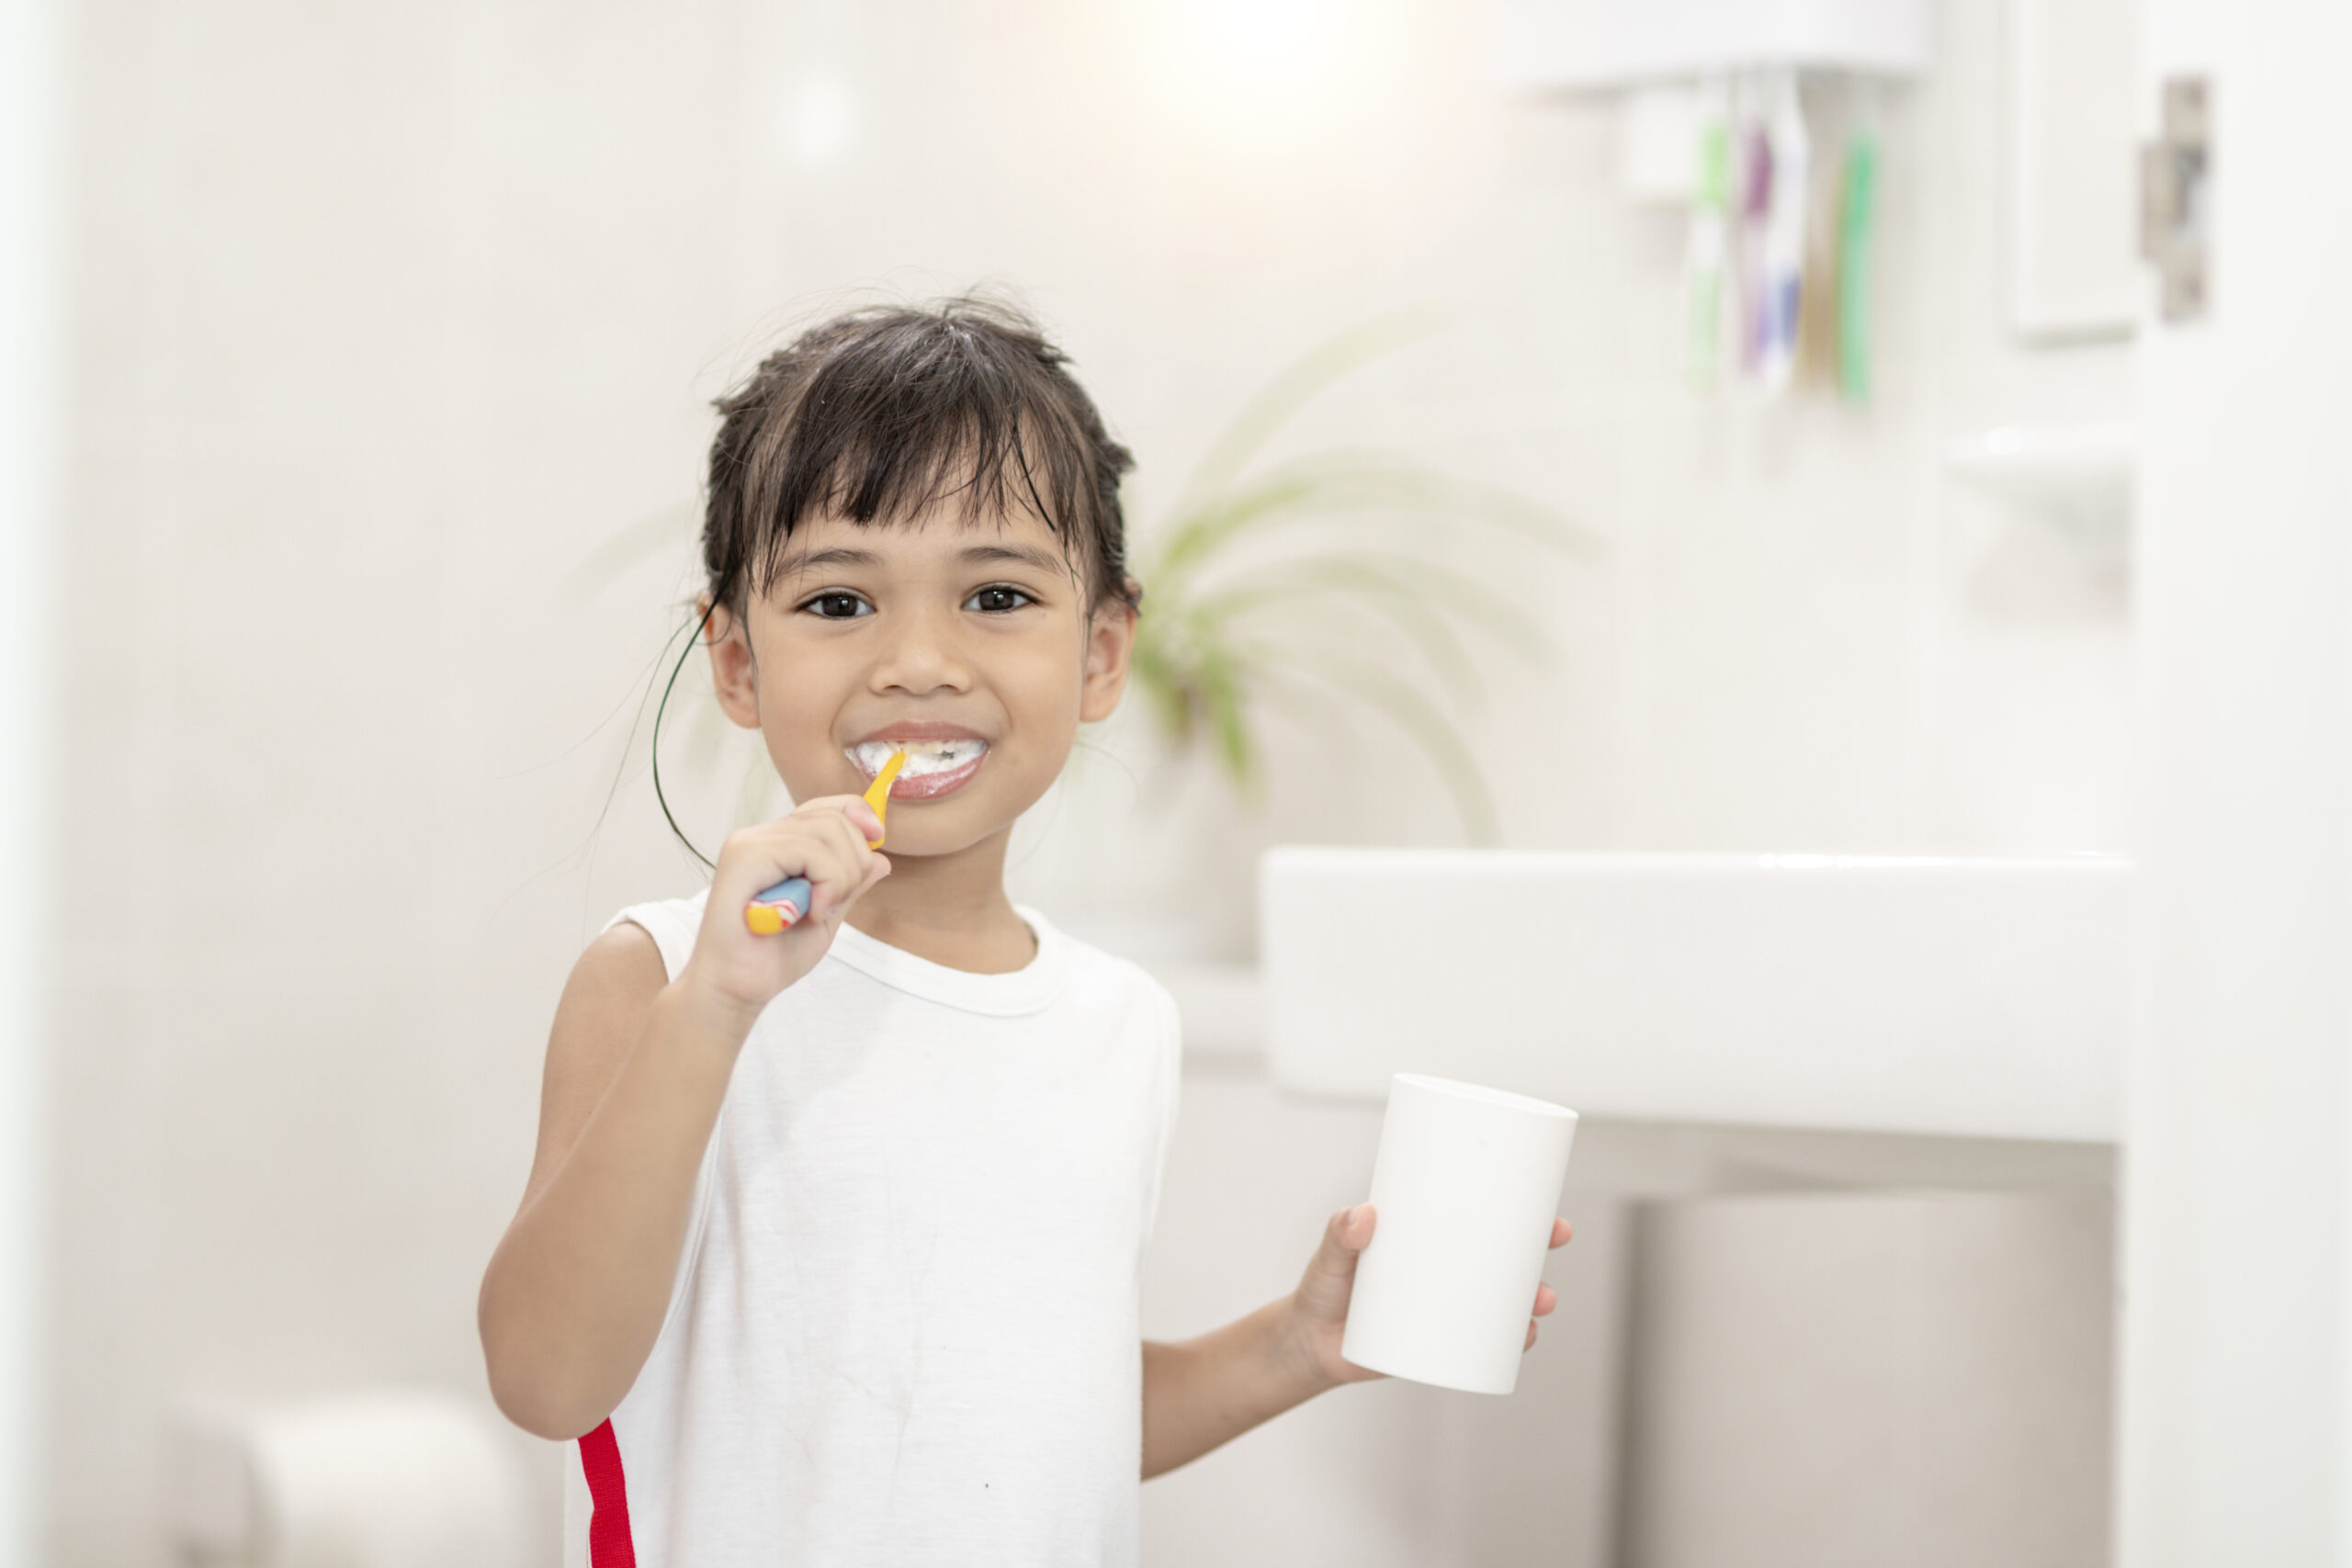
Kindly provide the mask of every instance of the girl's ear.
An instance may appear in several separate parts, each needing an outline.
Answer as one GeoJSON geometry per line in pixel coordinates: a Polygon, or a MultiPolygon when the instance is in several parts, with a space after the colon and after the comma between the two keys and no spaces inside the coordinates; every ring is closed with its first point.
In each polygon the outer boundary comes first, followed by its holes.
{"type": "Polygon", "coordinates": [[[715,605],[707,593],[699,600],[696,610],[703,617],[703,637],[709,650],[715,691],[723,712],[739,727],[755,729],[760,727],[756,665],[748,640],[746,622],[724,605],[715,605]]]}
{"type": "Polygon", "coordinates": [[[1112,600],[1098,607],[1091,616],[1084,660],[1080,718],[1085,723],[1106,719],[1115,709],[1126,682],[1136,633],[1137,611],[1130,604],[1112,600]]]}

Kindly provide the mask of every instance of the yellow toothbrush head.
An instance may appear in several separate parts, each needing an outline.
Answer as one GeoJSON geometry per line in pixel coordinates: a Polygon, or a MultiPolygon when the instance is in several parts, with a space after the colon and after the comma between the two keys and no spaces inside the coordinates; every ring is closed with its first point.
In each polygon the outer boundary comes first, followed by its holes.
{"type": "MultiPolygon", "coordinates": [[[[863,795],[879,822],[884,819],[890,788],[907,761],[907,752],[901,749],[895,751],[877,773],[863,795]]],[[[880,848],[885,838],[878,836],[871,841],[872,847],[880,848]]]]}

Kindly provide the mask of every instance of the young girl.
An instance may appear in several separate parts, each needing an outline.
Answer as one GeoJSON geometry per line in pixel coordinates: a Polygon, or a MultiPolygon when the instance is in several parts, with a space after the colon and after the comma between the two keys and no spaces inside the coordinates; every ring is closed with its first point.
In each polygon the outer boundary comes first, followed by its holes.
{"type": "Polygon", "coordinates": [[[537,1152],[521,1207],[485,1273],[479,1316],[494,1397],[521,1427],[577,1446],[568,1466],[566,1562],[572,1568],[722,1568],[770,1562],[888,1568],[1134,1564],[1139,1479],[1171,1469],[1330,1386],[1372,1376],[1338,1353],[1355,1259],[1374,1228],[1369,1204],[1335,1213],[1295,1292],[1186,1343],[1140,1344],[1136,1289],[1176,1110],[1180,1037],[1171,998],[1138,968],[1073,941],[1006,897],[1001,879],[1011,828],[1059,774],[1080,723],[1107,717],[1125,682],[1140,592],[1125,572],[1118,480],[1132,460],[1039,333],[1006,310],[961,300],[848,314],[802,335],[725,399],[709,467],[701,629],[725,713],[761,734],[797,808],[727,840],[704,895],[625,908],[581,957],[556,1010],[537,1152]],[[808,917],[775,934],[753,934],[743,911],[757,891],[794,874],[813,886],[808,917]],[[896,750],[909,754],[880,821],[858,795],[896,750]]]}

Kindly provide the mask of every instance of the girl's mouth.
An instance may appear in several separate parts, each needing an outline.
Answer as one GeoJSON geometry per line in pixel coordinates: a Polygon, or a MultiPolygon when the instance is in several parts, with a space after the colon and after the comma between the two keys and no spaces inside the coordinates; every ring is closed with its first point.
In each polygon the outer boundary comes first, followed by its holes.
{"type": "Polygon", "coordinates": [[[907,761],[890,789],[890,799],[927,800],[941,797],[961,788],[978,770],[988,752],[988,742],[977,737],[939,739],[868,740],[846,749],[848,758],[869,781],[876,775],[894,751],[904,750],[907,761]]]}

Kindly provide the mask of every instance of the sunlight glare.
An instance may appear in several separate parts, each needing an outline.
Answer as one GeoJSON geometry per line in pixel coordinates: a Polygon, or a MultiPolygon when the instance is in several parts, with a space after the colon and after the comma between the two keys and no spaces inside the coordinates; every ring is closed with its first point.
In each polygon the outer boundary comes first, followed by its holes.
{"type": "Polygon", "coordinates": [[[1270,132],[1301,140],[1319,140],[1333,133],[1350,108],[1370,96],[1365,76],[1381,6],[1348,0],[1155,0],[1147,43],[1150,72],[1164,107],[1192,133],[1219,140],[1245,140],[1261,147],[1270,132]]]}
{"type": "Polygon", "coordinates": [[[858,96],[846,81],[831,73],[812,73],[802,77],[784,99],[780,130],[785,152],[804,168],[820,169],[837,163],[854,149],[859,139],[862,118],[858,96]]]}

